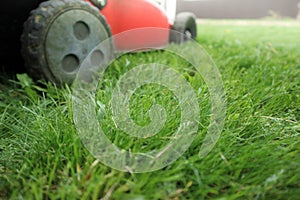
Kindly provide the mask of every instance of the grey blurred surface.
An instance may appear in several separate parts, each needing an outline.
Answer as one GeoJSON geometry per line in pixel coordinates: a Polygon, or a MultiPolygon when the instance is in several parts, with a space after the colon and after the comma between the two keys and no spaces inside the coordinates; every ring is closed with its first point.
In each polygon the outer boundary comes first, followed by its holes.
{"type": "Polygon", "coordinates": [[[300,0],[177,0],[178,12],[189,11],[195,13],[197,17],[202,18],[260,18],[273,15],[277,15],[281,17],[289,17],[296,18],[298,13],[298,4],[300,0]]]}

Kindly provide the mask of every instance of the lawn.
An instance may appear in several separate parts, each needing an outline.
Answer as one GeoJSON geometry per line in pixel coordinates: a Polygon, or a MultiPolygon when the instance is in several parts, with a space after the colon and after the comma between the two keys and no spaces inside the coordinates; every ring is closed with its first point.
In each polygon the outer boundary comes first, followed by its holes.
{"type": "Polygon", "coordinates": [[[15,76],[2,74],[0,86],[0,199],[115,199],[119,200],[174,199],[299,199],[300,193],[300,50],[300,25],[284,26],[280,24],[264,26],[260,24],[240,25],[232,23],[218,23],[218,21],[208,21],[199,23],[199,33],[197,40],[213,58],[222,75],[227,99],[227,112],[223,132],[215,147],[206,157],[200,159],[198,154],[207,128],[210,111],[209,94],[201,77],[195,76],[190,66],[164,52],[154,52],[131,54],[120,59],[109,68],[97,96],[106,106],[107,116],[100,117],[107,136],[118,146],[138,152],[148,151],[167,144],[168,135],[178,127],[180,112],[177,101],[167,89],[157,85],[149,85],[138,89],[130,101],[131,114],[136,123],[144,125],[150,122],[147,112],[154,101],[164,106],[170,117],[162,131],[158,135],[147,141],[133,139],[115,128],[108,107],[112,89],[121,75],[128,71],[128,65],[133,66],[142,62],[151,62],[158,57],[165,56],[161,63],[174,64],[175,69],[183,74],[186,79],[190,81],[192,87],[196,89],[201,110],[199,133],[189,149],[175,162],[159,171],[137,174],[117,171],[102,164],[92,156],[84,146],[77,134],[72,117],[72,93],[70,88],[66,87],[58,89],[48,82],[33,83],[25,74],[15,76]]]}

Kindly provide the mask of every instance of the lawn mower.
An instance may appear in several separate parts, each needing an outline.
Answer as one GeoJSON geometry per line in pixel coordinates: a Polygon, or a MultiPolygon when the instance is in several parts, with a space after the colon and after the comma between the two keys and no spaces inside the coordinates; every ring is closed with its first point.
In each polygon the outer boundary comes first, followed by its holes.
{"type": "MultiPolygon", "coordinates": [[[[45,79],[53,82],[57,84],[67,83],[71,83],[75,77],[79,67],[82,62],[92,49],[100,43],[113,35],[134,29],[148,27],[155,27],[178,31],[184,34],[189,38],[195,38],[197,33],[195,16],[188,12],[176,14],[176,0],[161,0],[159,1],[145,0],[36,0],[20,0],[16,1],[4,1],[1,6],[0,20],[1,24],[0,28],[1,48],[0,57],[5,65],[24,65],[27,70],[29,75],[36,79],[45,79]],[[24,62],[20,61],[21,55],[24,62]]],[[[134,40],[126,40],[112,41],[113,50],[112,54],[121,50],[131,49],[132,47],[148,41],[154,42],[157,46],[162,46],[172,42],[177,43],[181,43],[182,39],[173,34],[165,32],[161,34],[150,33],[145,35],[133,36],[134,40]]]]}

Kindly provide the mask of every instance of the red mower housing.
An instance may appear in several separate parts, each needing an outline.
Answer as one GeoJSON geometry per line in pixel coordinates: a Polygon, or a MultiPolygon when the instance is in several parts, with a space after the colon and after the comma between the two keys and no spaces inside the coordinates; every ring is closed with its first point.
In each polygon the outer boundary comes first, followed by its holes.
{"type": "MultiPolygon", "coordinates": [[[[113,35],[126,31],[139,28],[152,27],[170,29],[173,24],[170,24],[167,16],[165,11],[155,2],[147,0],[132,0],[128,1],[110,0],[104,8],[100,11],[105,17],[111,29],[113,35]]],[[[116,50],[131,49],[135,47],[144,46],[148,43],[152,45],[155,44],[159,46],[164,46],[169,43],[169,34],[164,31],[152,33],[154,32],[146,32],[142,35],[130,35],[130,37],[125,40],[114,41],[115,46],[116,50]]]]}

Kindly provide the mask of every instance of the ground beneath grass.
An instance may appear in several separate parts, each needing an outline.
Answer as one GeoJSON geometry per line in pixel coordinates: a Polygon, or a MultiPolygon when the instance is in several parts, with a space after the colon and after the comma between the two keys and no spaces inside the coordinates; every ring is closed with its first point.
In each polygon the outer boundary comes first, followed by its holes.
{"type": "MultiPolygon", "coordinates": [[[[227,112],[225,126],[217,145],[203,160],[198,155],[206,129],[204,119],[203,126],[199,130],[199,135],[185,154],[171,165],[159,171],[142,174],[134,174],[117,171],[103,165],[86,151],[76,132],[72,117],[71,91],[68,87],[59,89],[48,83],[33,83],[26,75],[11,76],[2,75],[0,85],[0,199],[131,199],[135,200],[156,199],[299,199],[300,193],[300,53],[300,26],[293,22],[294,25],[285,25],[281,21],[265,26],[265,22],[239,21],[232,23],[208,20],[199,22],[199,33],[197,40],[213,58],[222,75],[227,96],[227,112]]],[[[149,120],[145,114],[154,99],[164,104],[171,94],[160,90],[144,100],[140,97],[146,94],[141,89],[136,96],[131,107],[135,120],[142,124],[149,120]]],[[[162,52],[146,55],[142,54],[132,55],[117,63],[109,71],[104,82],[105,88],[110,88],[122,73],[126,72],[126,59],[130,59],[137,63],[144,59],[153,59],[162,52]]],[[[127,149],[137,144],[136,150],[144,150],[141,141],[133,142],[129,139],[110,135],[115,143],[127,149]]],[[[166,130],[173,130],[177,124],[178,111],[173,104],[166,103],[167,110],[174,113],[174,118],[168,124],[166,130]]],[[[195,78],[188,67],[184,66],[182,72],[192,85],[201,89],[200,79],[195,78]]],[[[209,108],[206,92],[198,94],[200,102],[209,108]]],[[[166,142],[162,134],[147,144],[157,144],[166,142]]],[[[114,133],[112,120],[107,119],[105,128],[110,133],[114,133]]],[[[208,110],[204,109],[203,117],[210,115],[208,110]]],[[[150,86],[146,91],[156,91],[150,86]]],[[[166,64],[170,57],[166,55],[166,64]]]]}

